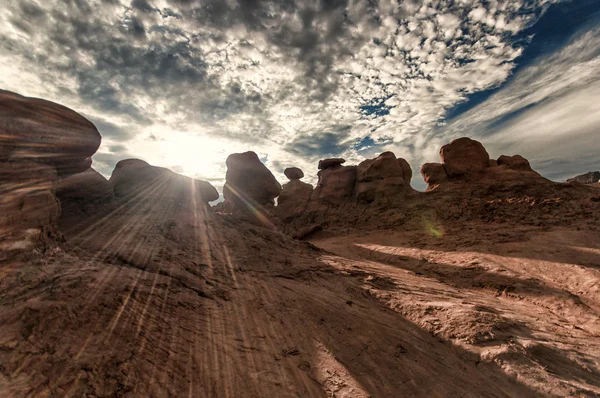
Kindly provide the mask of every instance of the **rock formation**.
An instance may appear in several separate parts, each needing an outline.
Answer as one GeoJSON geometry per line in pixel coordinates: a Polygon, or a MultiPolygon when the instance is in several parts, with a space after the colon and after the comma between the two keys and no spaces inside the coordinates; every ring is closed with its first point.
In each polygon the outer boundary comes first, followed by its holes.
{"type": "MultiPolygon", "coordinates": [[[[354,197],[354,189],[357,176],[357,166],[341,166],[341,163],[331,165],[327,163],[328,167],[320,170],[318,174],[318,183],[311,200],[325,205],[340,205],[347,202],[354,197]]],[[[323,165],[323,160],[318,164],[323,165]]]]}
{"type": "Polygon", "coordinates": [[[218,199],[219,195],[217,191],[210,183],[180,175],[168,169],[150,165],[146,162],[138,159],[126,159],[117,163],[109,180],[116,196],[130,200],[137,197],[145,199],[159,198],[163,200],[183,200],[190,203],[191,205],[210,202],[218,199]]]}
{"type": "Polygon", "coordinates": [[[445,169],[449,177],[456,177],[483,172],[489,165],[489,155],[481,143],[467,137],[463,137],[454,140],[440,148],[440,156],[445,169]]]}
{"type": "Polygon", "coordinates": [[[94,125],[79,114],[63,106],[45,100],[25,97],[8,91],[0,90],[0,183],[1,187],[0,212],[0,234],[8,246],[28,247],[45,241],[46,237],[58,235],[56,221],[60,212],[60,205],[54,194],[59,176],[63,177],[86,170],[91,164],[91,157],[100,145],[101,137],[94,125]]]}
{"type": "Polygon", "coordinates": [[[577,182],[583,184],[591,184],[600,182],[600,171],[595,171],[593,172],[589,172],[566,180],[566,182],[570,183],[571,182],[577,182]]]}
{"type": "Polygon", "coordinates": [[[357,168],[356,198],[358,201],[371,202],[378,199],[394,197],[409,190],[412,173],[410,167],[404,159],[397,159],[395,155],[391,152],[385,152],[374,159],[369,159],[360,163],[357,168]],[[404,180],[407,176],[408,181],[404,180]]]}
{"type": "Polygon", "coordinates": [[[501,155],[497,160],[497,166],[504,166],[510,169],[524,171],[533,171],[530,165],[529,161],[520,155],[515,155],[511,156],[501,155]]]}
{"type": "Polygon", "coordinates": [[[240,210],[249,209],[256,206],[272,206],[274,203],[274,199],[278,197],[282,188],[269,169],[261,162],[256,153],[249,151],[250,152],[231,154],[226,161],[227,168],[226,177],[226,183],[224,187],[224,199],[232,201],[235,205],[235,211],[240,210]]]}
{"type": "Polygon", "coordinates": [[[114,195],[113,188],[106,178],[92,168],[90,168],[84,172],[72,175],[60,181],[56,190],[56,194],[62,206],[70,202],[92,202],[100,200],[111,199],[114,195]]]}
{"type": "Polygon", "coordinates": [[[278,198],[277,210],[279,215],[285,218],[288,217],[292,217],[300,215],[305,209],[311,197],[313,190],[313,185],[299,181],[304,175],[303,171],[295,167],[285,169],[284,173],[290,180],[289,182],[283,185],[282,190],[278,198]]]}
{"type": "Polygon", "coordinates": [[[445,169],[443,165],[439,163],[425,163],[421,168],[420,172],[424,180],[428,185],[428,191],[443,183],[448,181],[448,176],[445,169]]]}
{"type": "Polygon", "coordinates": [[[318,169],[320,170],[324,170],[330,168],[335,168],[341,166],[344,162],[345,164],[346,160],[341,158],[327,158],[329,159],[324,159],[319,161],[318,165],[318,169]]]}

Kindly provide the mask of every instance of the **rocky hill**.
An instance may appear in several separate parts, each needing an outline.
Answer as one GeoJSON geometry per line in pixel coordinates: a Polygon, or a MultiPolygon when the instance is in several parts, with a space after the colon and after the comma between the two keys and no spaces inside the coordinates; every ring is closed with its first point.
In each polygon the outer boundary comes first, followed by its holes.
{"type": "Polygon", "coordinates": [[[224,202],[212,208],[207,204],[219,195],[208,182],[192,179],[134,158],[120,161],[108,181],[92,169],[90,158],[101,142],[94,126],[75,112],[46,101],[0,92],[0,195],[0,396],[156,396],[264,397],[331,396],[338,397],[455,396],[475,397],[600,396],[600,189],[596,186],[548,181],[532,170],[526,158],[516,155],[490,159],[483,144],[466,137],[441,147],[439,163],[424,164],[420,171],[430,188],[424,193],[411,189],[413,173],[406,161],[388,152],[353,166],[340,159],[322,159],[316,187],[301,181],[305,173],[291,165],[284,172],[290,181],[282,186],[252,151],[228,157],[224,202]]]}

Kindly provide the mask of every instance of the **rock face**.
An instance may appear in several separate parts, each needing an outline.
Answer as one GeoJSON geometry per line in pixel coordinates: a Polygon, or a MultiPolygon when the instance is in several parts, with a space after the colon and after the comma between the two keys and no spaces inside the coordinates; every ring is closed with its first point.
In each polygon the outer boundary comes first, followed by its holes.
{"type": "Polygon", "coordinates": [[[279,214],[285,218],[288,217],[298,216],[304,211],[310,199],[313,192],[313,185],[302,182],[298,179],[295,179],[283,185],[281,193],[278,199],[277,209],[279,214]]]}
{"type": "Polygon", "coordinates": [[[77,201],[92,202],[98,200],[109,199],[114,196],[113,189],[108,180],[92,168],[90,168],[84,172],[72,175],[60,181],[56,190],[56,195],[63,205],[67,202],[79,202],[77,201]]]}
{"type": "Polygon", "coordinates": [[[420,172],[424,180],[428,185],[428,191],[434,188],[438,185],[448,181],[448,176],[445,169],[443,165],[439,163],[425,163],[421,168],[420,172]]]}
{"type": "Polygon", "coordinates": [[[356,197],[358,201],[370,202],[387,197],[394,197],[407,190],[412,173],[408,164],[405,160],[399,161],[392,152],[386,152],[373,159],[369,159],[362,162],[358,165],[357,170],[356,197]],[[408,182],[404,179],[408,176],[408,182]]]}
{"type": "Polygon", "coordinates": [[[327,158],[329,159],[324,159],[319,161],[318,165],[318,169],[320,170],[324,170],[329,168],[333,168],[341,166],[342,164],[346,162],[346,160],[341,158],[327,158]]]}
{"type": "Polygon", "coordinates": [[[4,242],[1,249],[26,249],[48,242],[50,238],[59,238],[57,222],[60,211],[60,205],[55,193],[59,177],[65,177],[85,170],[91,166],[91,157],[100,145],[101,137],[94,125],[82,116],[64,106],[40,99],[29,98],[0,89],[0,236],[4,242]]]}
{"type": "Polygon", "coordinates": [[[116,196],[130,200],[137,198],[146,199],[159,198],[163,200],[168,199],[175,199],[197,204],[210,202],[218,199],[219,195],[215,188],[208,182],[191,178],[177,174],[165,168],[152,166],[146,162],[138,159],[126,159],[117,163],[109,180],[116,196]]]}
{"type": "Polygon", "coordinates": [[[50,165],[56,168],[59,176],[66,176],[84,171],[91,166],[91,157],[97,150],[101,141],[101,137],[95,126],[81,115],[65,107],[46,100],[25,97],[11,92],[0,90],[0,159],[16,161],[29,161],[33,160],[50,165]]]}
{"type": "Polygon", "coordinates": [[[231,154],[226,161],[227,168],[226,179],[226,184],[224,188],[224,195],[225,199],[233,201],[236,205],[236,209],[241,209],[256,205],[273,205],[275,198],[279,196],[282,188],[271,172],[260,160],[255,152],[246,152],[244,153],[231,154]]]}
{"type": "Polygon", "coordinates": [[[357,175],[357,166],[340,166],[338,163],[338,167],[329,167],[318,172],[318,182],[317,187],[314,192],[311,201],[314,200],[327,205],[340,205],[346,202],[354,196],[354,191],[357,175]]]}
{"type": "Polygon", "coordinates": [[[596,171],[592,172],[589,172],[566,180],[566,182],[578,182],[582,184],[591,184],[595,183],[600,182],[600,171],[596,171]]]}
{"type": "Polygon", "coordinates": [[[296,167],[292,167],[290,168],[286,168],[284,171],[285,176],[290,180],[298,180],[303,178],[304,174],[302,170],[296,167]]]}
{"type": "Polygon", "coordinates": [[[489,155],[481,143],[466,137],[462,137],[454,140],[440,149],[440,156],[449,177],[456,177],[483,172],[489,165],[489,155]]]}
{"type": "Polygon", "coordinates": [[[497,159],[497,166],[504,166],[507,168],[516,170],[527,171],[532,171],[529,161],[523,157],[519,155],[510,156],[502,155],[497,159]]]}

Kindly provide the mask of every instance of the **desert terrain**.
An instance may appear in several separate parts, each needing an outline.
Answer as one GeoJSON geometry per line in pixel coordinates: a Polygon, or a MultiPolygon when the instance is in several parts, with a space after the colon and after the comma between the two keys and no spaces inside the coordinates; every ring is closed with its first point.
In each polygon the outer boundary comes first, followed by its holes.
{"type": "Polygon", "coordinates": [[[430,186],[426,193],[413,190],[409,182],[416,177],[407,162],[388,152],[353,166],[343,165],[343,159],[323,159],[316,188],[301,181],[305,173],[298,169],[285,170],[290,181],[281,186],[253,152],[230,155],[223,201],[211,207],[220,194],[209,184],[134,159],[119,161],[109,181],[93,170],[91,160],[102,139],[93,125],[74,111],[52,103],[2,91],[0,101],[0,395],[8,397],[504,397],[600,397],[600,184],[552,182],[537,174],[521,155],[490,159],[482,143],[462,137],[441,148],[441,163],[424,164],[420,174],[430,186]]]}

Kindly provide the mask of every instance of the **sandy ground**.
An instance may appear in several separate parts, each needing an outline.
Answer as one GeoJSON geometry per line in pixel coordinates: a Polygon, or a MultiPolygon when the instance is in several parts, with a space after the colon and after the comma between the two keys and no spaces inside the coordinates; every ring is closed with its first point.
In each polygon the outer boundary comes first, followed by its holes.
{"type": "Polygon", "coordinates": [[[93,216],[67,218],[61,223],[68,243],[2,263],[0,269],[0,396],[255,397],[487,397],[600,396],[600,233],[575,229],[464,225],[455,231],[410,230],[392,229],[333,234],[325,230],[308,243],[225,216],[179,208],[177,204],[136,203],[106,209],[93,216]]]}

